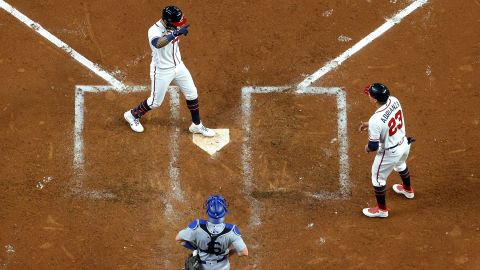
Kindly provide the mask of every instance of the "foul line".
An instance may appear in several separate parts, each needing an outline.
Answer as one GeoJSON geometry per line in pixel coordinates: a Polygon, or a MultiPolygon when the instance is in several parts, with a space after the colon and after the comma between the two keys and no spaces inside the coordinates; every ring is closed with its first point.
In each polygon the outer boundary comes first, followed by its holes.
{"type": "Polygon", "coordinates": [[[86,58],[68,45],[53,35],[45,29],[39,24],[33,21],[9,4],[2,0],[0,0],[0,7],[23,23],[45,38],[56,46],[64,51],[73,58],[77,61],[109,83],[111,85],[117,89],[125,89],[127,85],[125,85],[99,66],[86,58]]]}
{"type": "Polygon", "coordinates": [[[336,96],[337,112],[337,139],[339,143],[339,190],[336,192],[331,192],[321,191],[313,193],[305,192],[305,195],[318,199],[324,200],[329,199],[346,199],[349,195],[349,169],[348,146],[347,121],[346,98],[346,93],[340,88],[332,88],[310,87],[302,89],[298,89],[292,92],[288,86],[282,87],[242,87],[242,105],[243,121],[242,125],[244,132],[243,138],[242,159],[242,165],[244,173],[244,191],[246,198],[250,204],[251,213],[250,226],[257,226],[261,224],[260,212],[261,208],[259,201],[252,196],[254,186],[253,183],[252,153],[251,138],[252,135],[251,128],[252,103],[251,98],[252,94],[283,93],[292,93],[298,95],[315,95],[324,94],[336,96]]]}
{"type": "Polygon", "coordinates": [[[411,4],[407,7],[399,12],[389,19],[388,18],[386,22],[346,51],[336,58],[327,63],[327,64],[298,84],[297,88],[302,89],[308,87],[323,76],[332,70],[339,66],[346,60],[362,49],[364,47],[387,31],[395,25],[401,22],[401,20],[410,14],[418,8],[425,4],[430,0],[417,0],[411,4]]]}

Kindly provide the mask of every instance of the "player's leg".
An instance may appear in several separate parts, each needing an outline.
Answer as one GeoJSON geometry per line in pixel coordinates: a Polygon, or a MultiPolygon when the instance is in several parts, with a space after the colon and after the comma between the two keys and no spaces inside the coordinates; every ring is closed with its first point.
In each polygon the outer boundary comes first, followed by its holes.
{"type": "Polygon", "coordinates": [[[174,81],[180,88],[186,99],[187,105],[191,113],[192,121],[189,131],[193,133],[199,133],[205,136],[210,137],[214,136],[215,132],[212,130],[203,126],[200,116],[199,109],[198,92],[191,75],[186,67],[182,62],[176,69],[176,75],[174,81]]]}
{"type": "Polygon", "coordinates": [[[150,78],[151,76],[151,93],[149,97],[141,102],[137,106],[130,110],[124,113],[124,117],[126,121],[130,124],[131,128],[136,132],[143,132],[144,129],[139,120],[145,114],[152,109],[160,107],[163,102],[165,95],[170,83],[173,79],[175,74],[173,69],[159,69],[155,67],[151,67],[150,78]]]}
{"type": "MultiPolygon", "coordinates": [[[[174,78],[175,74],[174,69],[160,69],[156,68],[150,73],[151,79],[151,93],[149,97],[144,101],[149,108],[152,109],[160,107],[162,104],[167,91],[170,84],[174,78]]],[[[141,113],[140,117],[144,115],[141,113]]]]}
{"type": "Polygon", "coordinates": [[[393,169],[394,164],[392,158],[388,152],[384,151],[376,154],[371,170],[371,178],[374,189],[377,205],[376,207],[366,208],[362,210],[364,214],[369,217],[388,217],[388,210],[386,202],[386,180],[393,169]]]}
{"type": "Polygon", "coordinates": [[[392,188],[395,192],[399,194],[403,194],[406,198],[413,199],[414,197],[414,192],[412,187],[411,182],[409,171],[406,161],[408,157],[410,149],[410,145],[408,143],[404,142],[401,150],[404,152],[394,166],[394,170],[399,173],[400,177],[402,180],[402,184],[394,184],[392,188]]]}

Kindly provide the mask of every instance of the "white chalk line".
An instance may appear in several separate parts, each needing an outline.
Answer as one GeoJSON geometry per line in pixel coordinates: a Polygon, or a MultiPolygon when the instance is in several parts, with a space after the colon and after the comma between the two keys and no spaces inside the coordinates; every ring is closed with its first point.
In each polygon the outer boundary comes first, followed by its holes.
{"type": "MultiPolygon", "coordinates": [[[[244,132],[243,136],[242,155],[242,164],[244,175],[243,179],[244,183],[243,191],[245,195],[245,199],[249,202],[251,212],[249,226],[253,230],[261,224],[261,214],[262,208],[260,202],[251,194],[254,190],[253,177],[251,138],[252,135],[251,128],[252,103],[251,98],[252,94],[283,93],[293,93],[297,95],[322,94],[336,95],[338,111],[338,135],[340,160],[339,163],[339,191],[335,192],[329,192],[321,191],[313,193],[309,193],[305,192],[306,195],[315,199],[324,200],[328,200],[346,199],[349,194],[349,170],[348,151],[347,124],[346,99],[345,92],[339,88],[330,88],[310,87],[291,91],[289,86],[277,87],[242,87],[242,112],[243,120],[242,125],[244,132]]],[[[252,256],[253,263],[259,265],[259,256],[252,256]]]]}
{"type": "MultiPolygon", "coordinates": [[[[73,193],[80,196],[92,199],[110,199],[115,198],[115,195],[109,192],[96,190],[91,191],[83,189],[83,182],[85,177],[84,170],[84,163],[85,159],[83,151],[83,143],[82,136],[84,124],[84,92],[99,92],[111,90],[115,90],[121,92],[129,92],[144,91],[147,87],[141,86],[128,87],[98,65],[89,60],[65,43],[43,28],[40,24],[33,21],[9,4],[2,0],[0,0],[0,7],[26,25],[55,45],[91,71],[107,81],[112,86],[77,86],[75,90],[75,98],[74,149],[74,162],[75,182],[72,188],[73,193]]],[[[183,200],[183,195],[178,181],[179,173],[178,168],[174,167],[178,154],[178,146],[171,146],[171,151],[170,155],[174,162],[170,164],[169,173],[174,191],[174,196],[179,199],[183,200]]],[[[171,141],[177,143],[176,136],[180,135],[178,127],[172,132],[171,141]]],[[[165,214],[173,210],[172,204],[167,204],[165,214]]],[[[178,101],[178,90],[175,89],[172,93],[176,93],[178,101]]],[[[168,265],[169,261],[164,262],[168,265]]],[[[167,220],[170,217],[166,216],[167,220]]]]}
{"type": "MultiPolygon", "coordinates": [[[[170,121],[173,126],[170,136],[169,150],[170,154],[170,159],[168,171],[170,179],[171,192],[167,193],[164,199],[165,210],[164,213],[164,218],[169,221],[171,226],[178,224],[179,212],[174,210],[172,203],[172,195],[178,202],[184,202],[184,195],[181,188],[180,181],[180,170],[177,163],[179,155],[179,146],[178,139],[180,135],[180,129],[178,125],[180,118],[180,99],[178,86],[169,91],[170,97],[170,121]]],[[[164,269],[172,269],[172,263],[168,257],[169,256],[163,256],[164,262],[163,260],[164,269]]],[[[170,250],[171,245],[169,241],[162,241],[162,248],[165,250],[170,250]]]]}
{"type": "Polygon", "coordinates": [[[74,115],[74,165],[75,171],[78,172],[83,169],[84,162],[83,139],[82,135],[84,126],[84,93],[87,92],[97,93],[100,92],[113,90],[122,93],[137,92],[142,91],[146,91],[148,87],[142,86],[133,86],[120,89],[110,86],[77,85],[75,89],[75,100],[74,104],[75,108],[74,115]]]}
{"type": "Polygon", "coordinates": [[[346,92],[339,88],[337,88],[336,99],[338,112],[337,123],[339,147],[339,161],[340,169],[339,167],[340,183],[340,192],[342,199],[348,198],[350,194],[349,179],[349,167],[348,144],[348,140],[347,113],[347,109],[346,92]]]}
{"type": "Polygon", "coordinates": [[[346,60],[352,56],[374,40],[383,34],[390,29],[395,25],[401,22],[403,18],[404,18],[420,7],[427,3],[430,0],[417,0],[390,18],[383,24],[371,33],[358,42],[339,56],[329,62],[324,66],[298,84],[297,88],[302,89],[308,87],[326,74],[339,66],[346,60]]]}
{"type": "Polygon", "coordinates": [[[336,95],[337,113],[337,135],[339,143],[339,190],[336,192],[329,192],[321,191],[313,193],[305,192],[306,195],[316,199],[324,200],[331,199],[346,199],[349,195],[349,170],[348,147],[347,121],[346,98],[346,93],[340,88],[332,88],[310,87],[292,91],[290,87],[286,86],[280,87],[242,87],[242,108],[243,120],[242,127],[244,131],[242,153],[242,164],[244,175],[244,191],[246,198],[249,202],[251,211],[250,222],[251,227],[257,226],[261,224],[261,206],[258,200],[253,197],[252,194],[254,188],[253,183],[252,153],[251,144],[251,114],[252,116],[251,98],[252,94],[283,93],[292,93],[298,95],[317,95],[321,94],[336,95]]]}
{"type": "Polygon", "coordinates": [[[82,87],[75,87],[74,118],[74,164],[75,172],[79,173],[78,172],[83,169],[84,164],[83,141],[82,132],[83,134],[84,120],[84,92],[82,87]]]}
{"type": "Polygon", "coordinates": [[[65,43],[49,32],[40,25],[29,18],[9,4],[2,0],[0,0],[0,7],[23,23],[30,28],[42,36],[56,46],[61,49],[77,61],[112,85],[115,89],[123,89],[127,86],[115,78],[109,73],[100,67],[99,65],[92,62],[65,43]]]}
{"type": "Polygon", "coordinates": [[[133,86],[122,88],[112,88],[112,86],[77,85],[75,89],[74,118],[74,168],[77,173],[83,170],[84,161],[83,140],[82,136],[84,125],[84,92],[91,92],[95,93],[112,90],[123,93],[146,91],[148,87],[142,86],[133,86]]]}
{"type": "MultiPolygon", "coordinates": [[[[76,195],[80,195],[87,198],[96,199],[111,199],[117,197],[113,194],[106,191],[97,190],[89,191],[82,187],[85,180],[84,167],[85,161],[83,135],[84,123],[84,117],[85,102],[84,97],[85,93],[97,93],[107,91],[115,91],[123,94],[133,92],[146,91],[148,88],[144,86],[132,86],[119,89],[112,86],[77,85],[75,89],[74,135],[74,157],[73,162],[75,177],[74,183],[72,190],[76,195]]],[[[169,174],[171,182],[172,194],[168,193],[165,199],[166,207],[166,214],[170,214],[173,210],[170,196],[179,201],[184,201],[184,196],[180,184],[180,175],[178,167],[176,165],[179,155],[178,138],[180,134],[180,129],[175,126],[170,136],[170,143],[169,147],[170,155],[169,174]]],[[[175,124],[178,122],[180,113],[179,108],[179,89],[175,86],[169,87],[170,99],[171,122],[175,124]]]]}
{"type": "Polygon", "coordinates": [[[244,187],[243,191],[245,195],[246,199],[250,205],[251,212],[249,226],[257,226],[261,224],[260,213],[261,209],[260,204],[257,199],[252,196],[253,188],[252,177],[253,179],[253,172],[251,166],[251,142],[250,144],[251,129],[250,125],[251,119],[251,91],[252,87],[243,87],[242,90],[242,103],[243,121],[242,125],[244,132],[243,136],[242,157],[242,164],[244,177],[243,178],[244,183],[244,187]]]}
{"type": "MultiPolygon", "coordinates": [[[[94,200],[109,199],[115,199],[116,195],[106,191],[98,190],[89,190],[83,187],[83,183],[85,179],[84,173],[84,168],[85,160],[83,142],[84,110],[85,106],[84,93],[98,93],[108,91],[115,91],[123,94],[150,90],[145,86],[130,86],[126,88],[116,89],[110,86],[77,85],[75,91],[74,152],[74,164],[76,179],[72,190],[75,195],[94,200]]],[[[180,129],[177,125],[180,118],[180,107],[179,88],[175,86],[171,86],[167,92],[170,94],[170,118],[171,122],[174,126],[170,134],[170,142],[169,146],[170,158],[168,172],[170,179],[171,192],[167,192],[165,197],[161,199],[165,208],[164,215],[164,219],[173,224],[175,220],[178,216],[174,210],[172,203],[172,198],[180,202],[184,202],[184,195],[180,183],[180,171],[177,165],[179,154],[179,150],[178,139],[180,135],[180,129]]],[[[163,264],[165,269],[171,269],[171,262],[167,257],[163,257],[163,264]]],[[[162,241],[161,245],[164,250],[168,250],[170,246],[169,242],[162,241]]]]}
{"type": "MultiPolygon", "coordinates": [[[[169,91],[170,95],[170,116],[171,122],[174,126],[170,135],[169,152],[170,150],[169,174],[171,181],[171,186],[175,200],[183,202],[184,200],[184,196],[180,184],[180,171],[177,163],[179,154],[179,146],[178,139],[180,135],[180,128],[178,127],[178,123],[180,119],[180,106],[179,89],[176,87],[169,91]]],[[[171,213],[167,213],[170,215],[171,213]]]]}
{"type": "Polygon", "coordinates": [[[312,193],[312,197],[319,199],[330,199],[335,198],[340,199],[344,199],[348,198],[350,192],[349,189],[349,168],[348,145],[347,109],[346,92],[342,89],[337,87],[331,88],[310,87],[308,88],[298,89],[294,92],[297,94],[323,94],[336,95],[337,113],[337,139],[339,143],[339,185],[340,183],[339,191],[337,196],[332,196],[335,194],[329,194],[324,192],[312,193]]]}

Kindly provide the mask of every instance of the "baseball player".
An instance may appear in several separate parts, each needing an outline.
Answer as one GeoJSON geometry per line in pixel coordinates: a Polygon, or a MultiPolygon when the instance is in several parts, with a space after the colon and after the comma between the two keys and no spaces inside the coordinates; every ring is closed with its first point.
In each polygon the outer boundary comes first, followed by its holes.
{"type": "Polygon", "coordinates": [[[365,94],[369,97],[371,101],[376,103],[377,109],[367,122],[360,122],[359,131],[363,131],[368,129],[369,140],[365,148],[366,153],[370,152],[377,151],[371,170],[371,178],[374,189],[377,202],[377,206],[363,209],[363,213],[369,217],[379,217],[383,218],[388,217],[388,210],[386,204],[386,181],[392,170],[398,172],[402,180],[403,184],[394,184],[393,189],[396,193],[401,194],[410,199],[414,199],[414,192],[411,184],[409,172],[406,162],[410,149],[410,144],[415,140],[411,137],[406,138],[405,125],[405,121],[402,108],[398,99],[390,95],[390,91],[385,85],[378,83],[373,83],[365,88],[365,94]]]}
{"type": "Polygon", "coordinates": [[[200,264],[200,269],[209,270],[226,270],[230,269],[229,259],[228,258],[236,253],[239,256],[248,256],[248,249],[242,238],[239,230],[237,226],[233,224],[224,223],[225,215],[229,212],[227,203],[224,197],[220,195],[210,195],[205,203],[206,213],[208,216],[208,220],[204,220],[198,219],[191,222],[188,227],[180,231],[176,237],[176,241],[180,242],[183,246],[189,249],[198,251],[198,256],[200,264]]]}
{"type": "Polygon", "coordinates": [[[187,105],[191,113],[192,121],[189,131],[193,133],[199,133],[207,137],[213,137],[216,133],[202,124],[199,112],[199,104],[197,90],[190,73],[182,61],[181,55],[179,49],[180,37],[188,34],[189,25],[186,24],[187,20],[183,15],[182,11],[177,6],[168,6],[163,9],[162,18],[148,29],[148,40],[152,53],[152,60],[150,66],[151,88],[151,92],[150,96],[136,107],[124,113],[124,118],[129,123],[132,130],[136,132],[143,132],[144,128],[140,122],[140,118],[152,109],[160,107],[164,99],[167,89],[173,80],[180,88],[185,96],[187,105]]]}

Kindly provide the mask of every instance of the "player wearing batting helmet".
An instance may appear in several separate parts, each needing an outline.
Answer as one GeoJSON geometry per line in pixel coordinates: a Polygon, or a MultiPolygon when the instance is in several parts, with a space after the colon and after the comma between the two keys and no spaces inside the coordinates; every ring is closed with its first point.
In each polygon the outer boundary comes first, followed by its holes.
{"type": "Polygon", "coordinates": [[[367,153],[376,151],[376,155],[371,170],[371,180],[374,187],[377,205],[373,207],[363,209],[364,216],[373,217],[378,217],[383,218],[388,217],[389,212],[386,203],[386,181],[392,170],[398,172],[403,184],[394,184],[392,188],[395,192],[404,196],[409,199],[414,199],[414,193],[411,183],[409,171],[406,162],[410,149],[410,143],[415,140],[410,137],[406,138],[405,120],[402,107],[398,99],[391,95],[389,89],[384,84],[378,83],[373,83],[365,88],[365,93],[378,107],[367,123],[362,121],[358,131],[363,131],[368,130],[368,144],[364,147],[367,153]]]}
{"type": "Polygon", "coordinates": [[[191,74],[183,62],[179,47],[181,37],[186,36],[189,32],[189,26],[186,18],[180,8],[173,6],[166,6],[162,12],[162,18],[149,28],[148,33],[148,37],[149,45],[152,51],[152,60],[150,66],[151,90],[150,96],[141,102],[135,107],[129,110],[124,113],[124,118],[134,132],[143,132],[144,128],[140,121],[141,117],[151,110],[160,107],[163,102],[166,93],[172,80],[178,85],[185,96],[186,102],[191,114],[192,123],[189,128],[190,133],[198,133],[207,137],[211,137],[215,136],[215,131],[204,126],[200,118],[198,94],[197,89],[193,81],[191,74]]]}

